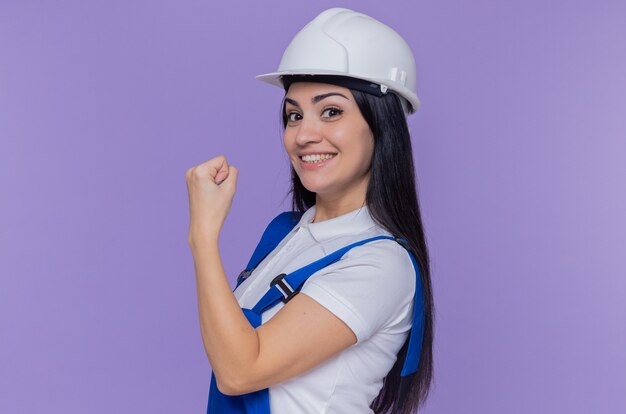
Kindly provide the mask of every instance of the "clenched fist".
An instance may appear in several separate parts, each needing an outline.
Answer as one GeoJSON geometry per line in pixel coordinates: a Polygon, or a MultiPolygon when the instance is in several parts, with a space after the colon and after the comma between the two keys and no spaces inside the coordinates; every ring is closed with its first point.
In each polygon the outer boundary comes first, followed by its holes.
{"type": "Polygon", "coordinates": [[[233,166],[229,166],[225,156],[220,155],[194,167],[189,168],[186,172],[186,178],[189,200],[190,215],[189,238],[189,243],[193,244],[202,240],[217,240],[219,233],[229,211],[236,189],[238,170],[233,166]]]}

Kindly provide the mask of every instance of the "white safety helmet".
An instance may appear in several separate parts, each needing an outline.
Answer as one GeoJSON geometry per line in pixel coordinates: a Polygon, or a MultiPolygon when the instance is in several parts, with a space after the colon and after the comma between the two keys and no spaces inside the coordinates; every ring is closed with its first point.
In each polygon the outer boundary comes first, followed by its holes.
{"type": "Polygon", "coordinates": [[[369,16],[346,8],[331,8],[322,12],[297,33],[285,51],[283,55],[277,71],[255,76],[260,80],[280,87],[284,87],[281,77],[285,75],[328,75],[345,76],[375,83],[381,94],[391,91],[400,96],[405,114],[412,114],[419,108],[420,102],[416,92],[416,66],[414,57],[410,48],[404,39],[393,29],[369,16]]]}

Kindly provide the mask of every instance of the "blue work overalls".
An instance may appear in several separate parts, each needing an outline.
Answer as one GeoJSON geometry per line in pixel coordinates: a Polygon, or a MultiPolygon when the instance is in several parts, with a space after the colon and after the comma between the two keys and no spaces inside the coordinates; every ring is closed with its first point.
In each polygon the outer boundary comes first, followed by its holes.
{"type": "MultiPolygon", "coordinates": [[[[315,272],[341,259],[344,254],[352,248],[374,240],[385,239],[395,240],[407,250],[415,269],[417,279],[414,300],[413,323],[409,339],[409,345],[401,376],[405,377],[416,372],[419,359],[423,336],[423,304],[420,274],[417,263],[405,240],[384,235],[380,235],[353,243],[338,250],[318,260],[288,274],[281,273],[273,279],[267,292],[252,309],[242,308],[243,313],[254,328],[260,327],[262,320],[262,313],[276,305],[280,301],[286,303],[299,292],[306,280],[315,272]]],[[[217,387],[214,373],[212,372],[207,410],[207,414],[270,414],[269,388],[264,389],[242,395],[230,396],[221,393],[217,387]]],[[[271,252],[299,221],[302,213],[287,211],[280,214],[272,220],[265,230],[245,270],[238,276],[236,288],[249,276],[257,265],[271,252]]],[[[407,391],[408,382],[401,381],[400,396],[407,391]]]]}

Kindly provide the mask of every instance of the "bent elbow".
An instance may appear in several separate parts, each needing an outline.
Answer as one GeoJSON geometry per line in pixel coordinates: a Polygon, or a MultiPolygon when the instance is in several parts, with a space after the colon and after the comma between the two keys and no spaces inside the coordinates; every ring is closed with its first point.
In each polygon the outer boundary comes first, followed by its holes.
{"type": "Polygon", "coordinates": [[[219,391],[223,394],[229,396],[237,396],[242,394],[238,391],[238,389],[232,382],[226,381],[219,379],[216,375],[216,385],[219,391]]]}
{"type": "Polygon", "coordinates": [[[249,385],[244,383],[240,381],[235,378],[226,378],[218,379],[215,376],[217,388],[221,393],[225,395],[234,396],[246,394],[257,390],[251,390],[249,385]]]}

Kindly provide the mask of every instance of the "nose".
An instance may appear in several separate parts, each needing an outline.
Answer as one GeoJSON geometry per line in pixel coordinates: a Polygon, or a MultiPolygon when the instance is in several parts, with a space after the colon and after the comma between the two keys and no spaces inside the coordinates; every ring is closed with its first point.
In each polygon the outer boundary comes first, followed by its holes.
{"type": "Polygon", "coordinates": [[[310,117],[305,117],[301,120],[295,137],[295,141],[297,145],[302,147],[306,146],[311,143],[316,143],[322,141],[322,132],[319,124],[313,119],[309,116],[310,117]]]}

